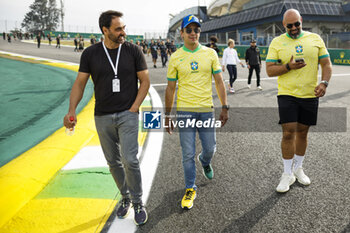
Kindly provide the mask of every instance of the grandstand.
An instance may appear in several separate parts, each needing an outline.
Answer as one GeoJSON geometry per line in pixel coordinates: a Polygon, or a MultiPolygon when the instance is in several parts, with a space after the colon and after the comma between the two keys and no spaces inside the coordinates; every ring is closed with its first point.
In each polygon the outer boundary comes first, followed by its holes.
{"type": "MultiPolygon", "coordinates": [[[[312,0],[308,1],[290,0],[215,0],[210,4],[208,8],[201,6],[191,8],[193,13],[201,19],[202,23],[202,32],[200,40],[201,43],[207,42],[209,36],[213,34],[217,36],[220,44],[225,44],[229,37],[235,39],[237,44],[242,45],[247,45],[252,38],[257,39],[258,45],[268,45],[274,37],[284,33],[284,29],[281,21],[284,13],[288,9],[293,8],[299,10],[303,18],[303,29],[309,31],[322,35],[327,45],[334,48],[342,46],[349,47],[350,35],[350,5],[347,1],[337,0],[312,0]],[[337,34],[341,35],[338,38],[337,34]]],[[[179,40],[179,27],[176,27],[182,18],[189,13],[189,8],[177,14],[170,22],[169,29],[169,35],[179,40]]]]}

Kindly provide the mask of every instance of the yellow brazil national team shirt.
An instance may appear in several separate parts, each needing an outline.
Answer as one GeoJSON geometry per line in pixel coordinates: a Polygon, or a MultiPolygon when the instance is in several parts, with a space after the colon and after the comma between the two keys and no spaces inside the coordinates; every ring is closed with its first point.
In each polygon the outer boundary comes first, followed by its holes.
{"type": "Polygon", "coordinates": [[[199,44],[197,48],[193,51],[189,50],[184,46],[171,55],[168,67],[167,79],[170,81],[178,81],[177,102],[177,111],[183,111],[206,112],[212,111],[213,106],[212,93],[212,75],[221,72],[221,66],[216,52],[212,49],[199,44]]]}
{"type": "Polygon", "coordinates": [[[306,66],[300,69],[294,69],[278,77],[278,95],[289,95],[301,98],[315,98],[314,90],[318,82],[317,80],[319,59],[329,56],[328,52],[323,41],[318,34],[302,31],[297,39],[293,39],[286,33],[279,36],[273,39],[269,47],[268,54],[265,62],[277,62],[278,59],[281,59],[283,65],[287,64],[290,60],[290,59],[293,54],[293,59],[304,58],[306,66]]]}

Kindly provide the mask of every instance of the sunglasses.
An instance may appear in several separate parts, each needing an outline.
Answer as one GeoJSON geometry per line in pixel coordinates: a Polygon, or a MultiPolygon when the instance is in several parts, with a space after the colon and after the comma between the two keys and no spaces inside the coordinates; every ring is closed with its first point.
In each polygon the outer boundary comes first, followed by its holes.
{"type": "Polygon", "coordinates": [[[301,23],[297,21],[297,22],[291,24],[287,24],[286,26],[288,29],[292,29],[294,27],[292,26],[298,27],[302,24],[301,23]]]}
{"type": "Polygon", "coordinates": [[[185,28],[186,33],[188,34],[192,33],[193,30],[196,34],[201,32],[200,28],[193,28],[195,29],[189,28],[185,28]]]}

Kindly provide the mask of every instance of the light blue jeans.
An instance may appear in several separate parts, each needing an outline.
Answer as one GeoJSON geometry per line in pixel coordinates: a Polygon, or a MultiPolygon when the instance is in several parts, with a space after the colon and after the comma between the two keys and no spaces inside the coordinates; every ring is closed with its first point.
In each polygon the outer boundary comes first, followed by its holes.
{"type": "Polygon", "coordinates": [[[123,197],[129,197],[130,194],[133,203],[140,203],[142,199],[142,185],[139,161],[137,157],[138,151],[138,113],[134,113],[127,110],[126,111],[100,116],[95,116],[95,124],[103,152],[109,166],[109,169],[123,197]]]}
{"type": "MultiPolygon", "coordinates": [[[[197,186],[195,185],[196,173],[195,157],[196,153],[196,133],[198,130],[199,137],[202,147],[202,151],[199,155],[199,159],[202,165],[203,166],[207,166],[210,164],[216,150],[216,138],[215,127],[207,128],[200,128],[195,126],[195,127],[179,128],[180,143],[182,148],[182,160],[184,171],[185,185],[186,189],[191,188],[197,189],[197,186]]],[[[177,121],[184,121],[188,120],[196,119],[196,121],[204,121],[208,119],[214,119],[214,112],[193,112],[177,111],[177,121]]]]}

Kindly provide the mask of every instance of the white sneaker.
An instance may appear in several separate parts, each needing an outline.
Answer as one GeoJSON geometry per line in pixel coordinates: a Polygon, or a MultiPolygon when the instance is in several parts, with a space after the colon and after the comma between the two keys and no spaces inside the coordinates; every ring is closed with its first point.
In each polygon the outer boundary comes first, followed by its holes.
{"type": "Polygon", "coordinates": [[[230,87],[230,93],[235,93],[233,86],[231,89],[230,87]]]}
{"type": "Polygon", "coordinates": [[[262,87],[260,86],[258,86],[257,89],[262,90],[262,87]]]}
{"type": "Polygon", "coordinates": [[[247,86],[249,90],[251,88],[251,84],[249,84],[247,86]]]}
{"type": "Polygon", "coordinates": [[[281,177],[279,185],[277,186],[276,191],[282,193],[289,191],[290,187],[296,180],[295,176],[292,174],[290,175],[286,173],[283,173],[281,177]]]}
{"type": "Polygon", "coordinates": [[[306,176],[304,172],[302,167],[299,167],[295,172],[294,170],[294,174],[298,181],[300,183],[304,185],[310,185],[311,182],[308,176],[306,176]]]}

